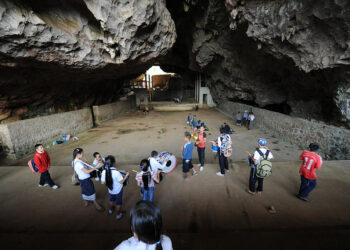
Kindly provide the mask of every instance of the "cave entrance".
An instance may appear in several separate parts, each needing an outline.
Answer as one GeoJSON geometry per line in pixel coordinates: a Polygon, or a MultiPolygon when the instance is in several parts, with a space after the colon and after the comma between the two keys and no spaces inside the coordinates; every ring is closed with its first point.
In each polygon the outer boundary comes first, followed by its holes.
{"type": "Polygon", "coordinates": [[[203,94],[203,104],[208,104],[207,99],[208,98],[207,94],[203,94]]]}
{"type": "Polygon", "coordinates": [[[195,92],[195,75],[191,72],[184,72],[175,69],[176,72],[166,72],[168,71],[172,71],[172,68],[167,68],[165,65],[165,69],[158,65],[154,65],[145,72],[136,78],[130,81],[130,87],[136,94],[136,105],[141,109],[147,105],[167,105],[170,103],[198,103],[195,92]]]}

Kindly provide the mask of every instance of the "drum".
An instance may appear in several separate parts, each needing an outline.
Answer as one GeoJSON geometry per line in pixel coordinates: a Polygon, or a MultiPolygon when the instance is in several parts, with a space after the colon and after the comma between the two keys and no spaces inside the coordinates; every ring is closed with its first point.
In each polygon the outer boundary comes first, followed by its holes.
{"type": "Polygon", "coordinates": [[[219,149],[219,147],[217,145],[213,144],[212,145],[212,152],[217,153],[219,149]]]}
{"type": "Polygon", "coordinates": [[[173,155],[168,152],[162,152],[158,155],[157,160],[160,164],[163,164],[168,160],[165,167],[164,166],[163,172],[167,173],[168,174],[175,170],[177,164],[177,160],[175,156],[176,155],[173,155]]]}

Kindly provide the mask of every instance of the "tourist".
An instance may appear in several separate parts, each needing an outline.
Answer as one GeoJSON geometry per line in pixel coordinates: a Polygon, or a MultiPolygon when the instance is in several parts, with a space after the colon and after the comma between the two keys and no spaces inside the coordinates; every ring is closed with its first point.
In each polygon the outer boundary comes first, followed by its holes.
{"type": "Polygon", "coordinates": [[[109,206],[108,215],[112,215],[114,211],[114,201],[116,204],[116,219],[119,220],[121,219],[123,215],[121,212],[122,201],[123,193],[123,184],[127,179],[130,174],[129,172],[126,172],[126,175],[123,177],[121,173],[115,168],[115,160],[114,156],[109,155],[108,157],[107,155],[104,165],[105,169],[103,170],[101,178],[101,183],[106,185],[108,187],[109,195],[109,206]]]}
{"type": "Polygon", "coordinates": [[[140,201],[130,210],[130,225],[133,235],[134,236],[120,243],[114,250],[145,250],[143,249],[152,250],[172,250],[172,243],[169,237],[162,234],[163,229],[163,225],[161,212],[159,207],[155,204],[150,202],[144,201],[140,201]]]}
{"type": "Polygon", "coordinates": [[[50,186],[50,187],[54,189],[58,189],[59,188],[53,181],[48,170],[51,164],[50,161],[50,157],[48,153],[44,149],[43,145],[41,144],[36,144],[35,146],[36,152],[34,156],[34,162],[38,169],[38,171],[41,175],[40,174],[40,179],[38,187],[50,186]]]}
{"type": "Polygon", "coordinates": [[[308,148],[308,151],[304,151],[299,158],[304,161],[303,162],[302,164],[299,172],[301,177],[301,183],[298,195],[296,196],[300,199],[304,201],[309,201],[308,196],[312,190],[316,187],[317,182],[316,169],[317,169],[321,168],[322,164],[322,157],[316,153],[319,149],[319,145],[316,143],[311,143],[308,148]]]}
{"type": "Polygon", "coordinates": [[[220,135],[216,141],[212,141],[212,143],[218,146],[219,148],[217,153],[219,158],[220,172],[215,173],[219,176],[224,176],[225,172],[225,168],[229,173],[228,162],[228,158],[227,160],[228,155],[230,155],[232,151],[232,142],[230,137],[227,133],[225,126],[221,126],[220,129],[220,135]]]}
{"type": "Polygon", "coordinates": [[[168,161],[168,160],[166,161],[162,164],[157,161],[158,156],[158,152],[154,150],[151,153],[151,157],[149,158],[149,162],[151,169],[151,171],[155,173],[156,175],[159,169],[160,170],[162,171],[166,165],[168,161]]]}
{"type": "Polygon", "coordinates": [[[249,161],[251,168],[249,180],[249,188],[248,193],[254,195],[256,194],[256,190],[260,196],[263,190],[263,182],[264,178],[261,178],[257,177],[257,167],[259,164],[262,158],[264,157],[268,160],[270,160],[274,159],[273,155],[266,145],[267,143],[266,139],[264,138],[260,138],[257,140],[258,146],[258,147],[254,153],[255,154],[248,153],[249,161]],[[258,182],[258,185],[257,190],[256,188],[256,182],[258,182]]]}
{"type": "Polygon", "coordinates": [[[192,176],[196,176],[197,175],[197,171],[194,168],[192,162],[192,154],[194,146],[194,144],[191,140],[191,135],[189,132],[185,132],[184,141],[185,139],[185,145],[181,147],[182,152],[183,162],[183,167],[184,179],[189,179],[190,177],[190,170],[192,170],[193,171],[192,176]]]}
{"type": "Polygon", "coordinates": [[[248,110],[245,110],[243,115],[242,126],[246,126],[247,121],[248,117],[248,110]]]}
{"type": "Polygon", "coordinates": [[[253,112],[250,112],[248,118],[248,130],[252,130],[254,126],[254,124],[255,116],[253,112]]]}
{"type": "Polygon", "coordinates": [[[242,115],[239,111],[236,115],[236,124],[237,126],[241,126],[242,120],[242,115]]]}
{"type": "Polygon", "coordinates": [[[200,171],[203,171],[204,169],[205,156],[206,138],[206,134],[204,131],[205,129],[203,124],[199,127],[198,139],[196,142],[197,149],[199,162],[198,167],[200,167],[200,171]]]}
{"type": "Polygon", "coordinates": [[[96,170],[97,168],[102,166],[102,163],[100,162],[94,167],[88,170],[88,166],[81,160],[84,156],[84,152],[82,148],[76,148],[73,152],[73,166],[74,170],[78,177],[80,184],[82,192],[82,197],[84,201],[86,207],[88,206],[90,202],[94,202],[93,203],[97,211],[102,212],[104,211],[104,209],[96,200],[95,189],[93,183],[90,178],[90,173],[96,170]]]}
{"type": "MultiPolygon", "coordinates": [[[[94,160],[92,165],[95,166],[99,163],[101,162],[104,166],[105,159],[106,158],[102,157],[100,153],[96,152],[93,153],[94,160]]],[[[102,174],[103,167],[100,168],[95,171],[96,178],[95,176],[95,180],[98,181],[99,181],[101,177],[101,172],[102,174]]]]}
{"type": "Polygon", "coordinates": [[[146,200],[152,202],[153,202],[154,198],[154,196],[155,182],[159,183],[159,175],[160,171],[156,171],[158,172],[156,173],[150,170],[149,165],[150,164],[143,164],[141,161],[141,172],[136,173],[136,179],[137,183],[141,188],[141,192],[143,195],[142,200],[146,200]]]}

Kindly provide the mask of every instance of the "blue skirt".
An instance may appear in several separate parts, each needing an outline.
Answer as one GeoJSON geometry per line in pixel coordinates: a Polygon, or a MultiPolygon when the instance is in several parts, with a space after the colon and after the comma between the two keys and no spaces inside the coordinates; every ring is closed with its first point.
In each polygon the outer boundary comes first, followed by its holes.
{"type": "Polygon", "coordinates": [[[82,196],[84,200],[92,201],[96,199],[95,191],[93,183],[90,178],[85,178],[87,179],[81,180],[79,178],[81,188],[82,190],[82,196]]]}

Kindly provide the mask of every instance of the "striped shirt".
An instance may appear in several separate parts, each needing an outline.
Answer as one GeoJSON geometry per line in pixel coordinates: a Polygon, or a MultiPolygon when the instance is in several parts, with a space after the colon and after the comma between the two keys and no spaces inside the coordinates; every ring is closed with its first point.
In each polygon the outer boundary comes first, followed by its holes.
{"type": "MultiPolygon", "coordinates": [[[[141,183],[141,187],[144,187],[144,185],[142,177],[144,173],[148,173],[146,172],[142,171],[138,173],[137,173],[136,177],[136,181],[141,183]]],[[[150,182],[148,183],[148,187],[154,187],[155,185],[154,181],[156,178],[156,173],[152,171],[152,172],[149,171],[151,175],[150,182]]]]}

